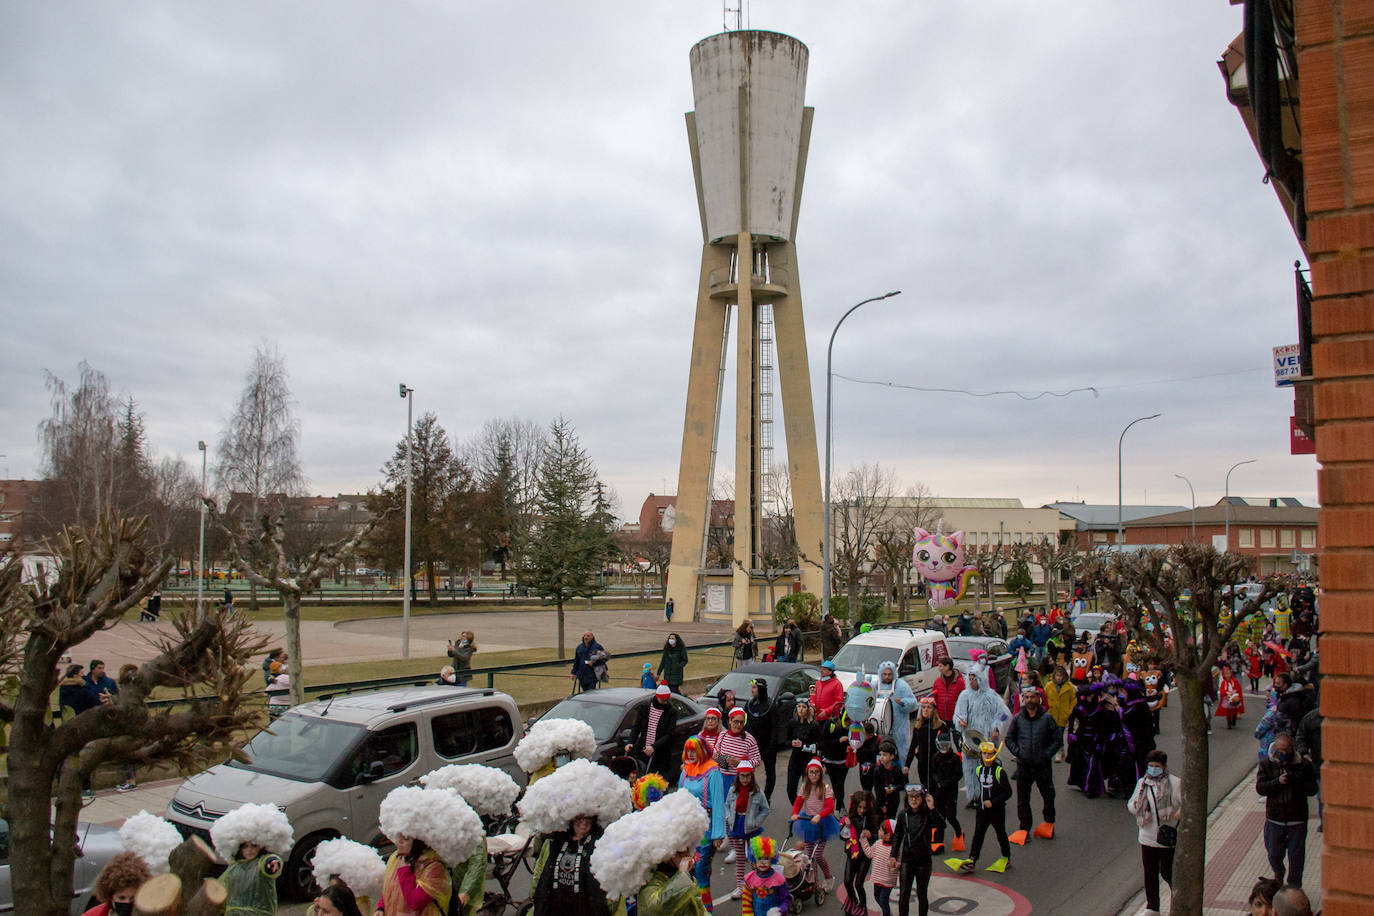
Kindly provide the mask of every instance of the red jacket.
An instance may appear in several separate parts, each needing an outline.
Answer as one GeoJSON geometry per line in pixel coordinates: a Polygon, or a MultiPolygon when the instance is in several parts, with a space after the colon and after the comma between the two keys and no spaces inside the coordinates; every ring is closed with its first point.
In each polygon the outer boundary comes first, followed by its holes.
{"type": "Polygon", "coordinates": [[[843,710],[845,692],[837,677],[833,676],[817,681],[812,688],[812,706],[816,719],[823,720],[830,718],[838,709],[843,710]]]}
{"type": "Polygon", "coordinates": [[[956,669],[951,679],[947,681],[942,677],[937,678],[933,687],[933,693],[940,718],[947,722],[953,722],[955,708],[959,695],[965,688],[965,679],[956,669]]]}

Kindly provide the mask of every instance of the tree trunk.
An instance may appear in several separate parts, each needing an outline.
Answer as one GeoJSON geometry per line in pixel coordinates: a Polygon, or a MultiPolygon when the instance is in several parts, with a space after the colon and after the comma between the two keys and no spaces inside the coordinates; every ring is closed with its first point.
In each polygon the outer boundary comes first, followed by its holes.
{"type": "MultiPolygon", "coordinates": [[[[250,581],[250,610],[255,611],[260,610],[256,584],[250,581]]],[[[226,579],[226,588],[232,581],[232,579],[226,579]]]]}
{"type": "Polygon", "coordinates": [[[300,626],[300,594],[283,590],[282,597],[288,659],[288,672],[290,680],[290,694],[293,706],[304,702],[303,662],[301,655],[300,626]]]}
{"type": "Polygon", "coordinates": [[[1207,730],[1208,724],[1202,696],[1202,684],[1196,671],[1178,668],[1175,672],[1177,695],[1181,704],[1181,732],[1183,739],[1183,756],[1180,781],[1183,800],[1182,813],[1175,859],[1170,916],[1203,916],[1203,904],[1210,754],[1207,730]]]}
{"type": "Polygon", "coordinates": [[[857,619],[858,611],[860,604],[860,579],[857,575],[850,578],[847,583],[846,594],[850,625],[857,619]]]}
{"type": "MultiPolygon", "coordinates": [[[[434,561],[432,559],[425,562],[428,596],[428,602],[432,608],[437,605],[437,575],[434,561]]],[[[454,576],[452,567],[450,567],[450,584],[452,585],[454,576]]]]}
{"type": "Polygon", "coordinates": [[[557,639],[558,659],[566,659],[565,642],[565,633],[564,626],[565,622],[563,600],[561,597],[557,601],[557,639]]]}

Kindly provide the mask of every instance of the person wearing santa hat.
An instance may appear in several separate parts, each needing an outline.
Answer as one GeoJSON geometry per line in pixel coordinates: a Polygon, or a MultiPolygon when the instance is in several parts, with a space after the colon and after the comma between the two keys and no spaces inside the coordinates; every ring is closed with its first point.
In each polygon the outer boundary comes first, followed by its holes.
{"type": "Polygon", "coordinates": [[[741,707],[735,707],[730,711],[728,729],[721,733],[714,745],[713,756],[720,768],[727,784],[734,779],[737,768],[742,761],[748,760],[752,766],[760,766],[762,762],[761,752],[756,740],[745,728],[748,713],[741,707]]]}
{"type": "Polygon", "coordinates": [[[624,749],[626,754],[635,757],[643,772],[654,773],[669,776],[673,767],[672,746],[677,717],[676,711],[671,701],[671,691],[667,683],[657,685],[653,700],[640,707],[630,738],[624,749]]]}
{"type": "Polygon", "coordinates": [[[726,861],[734,860],[737,886],[728,899],[738,899],[743,892],[747,869],[745,850],[749,840],[761,834],[764,822],[770,809],[761,787],[756,783],[753,763],[746,758],[738,762],[735,775],[726,797],[725,806],[728,837],[732,850],[726,861]]]}
{"type": "Polygon", "coordinates": [[[714,754],[716,744],[724,732],[721,726],[721,711],[714,707],[710,707],[705,710],[701,731],[698,735],[705,743],[712,754],[714,754]]]}

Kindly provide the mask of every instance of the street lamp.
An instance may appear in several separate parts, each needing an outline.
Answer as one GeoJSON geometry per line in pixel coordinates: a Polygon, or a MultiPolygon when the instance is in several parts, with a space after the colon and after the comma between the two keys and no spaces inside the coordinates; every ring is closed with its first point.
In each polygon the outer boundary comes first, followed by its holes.
{"type": "Polygon", "coordinates": [[[404,523],[404,567],[405,581],[403,585],[403,612],[402,659],[409,659],[409,626],[411,595],[411,511],[412,485],[412,439],[413,397],[414,389],[399,383],[399,396],[407,402],[406,472],[405,518],[404,523]]]}
{"type": "Polygon", "coordinates": [[[204,543],[206,504],[206,487],[207,449],[206,443],[202,440],[198,442],[198,449],[202,454],[202,475],[200,493],[199,551],[197,573],[197,590],[196,613],[198,620],[204,613],[203,597],[204,577],[204,543]]]}
{"type": "Polygon", "coordinates": [[[1183,475],[1175,473],[1173,476],[1183,480],[1188,484],[1190,491],[1190,497],[1192,502],[1191,531],[1191,540],[1196,544],[1196,502],[1194,490],[1190,480],[1183,475]]]}
{"type": "Polygon", "coordinates": [[[847,310],[836,323],[829,340],[827,355],[826,413],[825,426],[825,474],[824,497],[822,609],[823,616],[828,614],[831,594],[831,539],[830,535],[831,517],[832,406],[832,360],[834,339],[840,327],[849,316],[860,307],[871,302],[878,301],[899,295],[901,291],[893,291],[886,294],[862,300],[847,310]]]}
{"type": "Polygon", "coordinates": [[[1258,459],[1246,459],[1235,464],[1229,469],[1226,476],[1224,505],[1225,521],[1225,551],[1230,551],[1229,530],[1229,479],[1232,471],[1243,465],[1251,463],[1255,463],[1258,459]]]}
{"type": "Polygon", "coordinates": [[[1122,484],[1123,480],[1122,469],[1122,445],[1125,433],[1136,423],[1156,418],[1163,414],[1158,413],[1138,418],[1130,422],[1123,430],[1119,438],[1118,449],[1118,519],[1116,543],[1119,547],[1124,542],[1124,531],[1122,505],[1123,500],[1122,493],[1122,484]]]}

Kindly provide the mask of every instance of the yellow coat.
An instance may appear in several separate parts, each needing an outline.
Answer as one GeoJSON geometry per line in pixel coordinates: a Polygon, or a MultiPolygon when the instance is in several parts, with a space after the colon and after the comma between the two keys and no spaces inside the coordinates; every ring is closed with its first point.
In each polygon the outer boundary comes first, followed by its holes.
{"type": "Polygon", "coordinates": [[[1057,725],[1062,728],[1066,726],[1068,720],[1076,704],[1077,696],[1076,688],[1071,680],[1066,680],[1061,688],[1051,679],[1042,685],[1047,699],[1047,710],[1057,725]]]}

